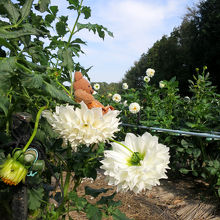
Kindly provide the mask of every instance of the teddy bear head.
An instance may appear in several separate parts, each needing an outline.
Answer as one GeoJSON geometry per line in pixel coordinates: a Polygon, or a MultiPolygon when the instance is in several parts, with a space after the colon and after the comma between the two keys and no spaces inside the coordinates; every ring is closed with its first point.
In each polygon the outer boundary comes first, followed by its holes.
{"type": "Polygon", "coordinates": [[[82,73],[80,72],[75,72],[74,81],[73,86],[75,91],[79,89],[83,90],[89,94],[93,94],[94,90],[93,90],[91,85],[90,85],[89,81],[84,78],[83,77],[82,73]]]}

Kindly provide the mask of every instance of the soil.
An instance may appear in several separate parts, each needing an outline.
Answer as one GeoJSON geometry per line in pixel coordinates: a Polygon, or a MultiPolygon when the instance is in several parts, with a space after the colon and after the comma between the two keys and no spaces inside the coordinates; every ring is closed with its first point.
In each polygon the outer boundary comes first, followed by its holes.
{"type": "MultiPolygon", "coordinates": [[[[123,202],[119,209],[129,218],[135,220],[206,220],[220,220],[220,211],[217,206],[218,202],[208,193],[207,184],[199,180],[191,178],[181,178],[177,179],[172,177],[165,180],[161,180],[160,185],[152,188],[152,190],[145,191],[137,195],[132,192],[121,193],[117,193],[114,200],[123,202]]],[[[90,203],[95,203],[103,194],[99,195],[96,199],[90,196],[86,195],[84,189],[86,185],[96,189],[105,188],[112,188],[105,195],[111,194],[117,189],[114,187],[108,186],[102,171],[100,171],[96,180],[94,181],[89,178],[84,179],[78,190],[78,194],[85,197],[90,203]]],[[[84,213],[71,212],[70,215],[74,220],[84,220],[88,219],[84,213]]]]}

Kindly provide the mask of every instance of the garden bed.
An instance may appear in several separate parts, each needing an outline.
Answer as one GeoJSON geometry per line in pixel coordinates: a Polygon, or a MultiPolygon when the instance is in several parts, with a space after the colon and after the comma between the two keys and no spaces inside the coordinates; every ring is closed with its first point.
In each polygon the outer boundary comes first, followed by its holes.
{"type": "MultiPolygon", "coordinates": [[[[162,180],[160,186],[154,187],[152,190],[143,192],[137,195],[132,192],[124,193],[119,193],[115,196],[115,200],[120,200],[122,203],[120,210],[127,215],[128,218],[136,220],[144,220],[148,219],[153,220],[173,220],[177,219],[190,220],[220,220],[220,214],[217,208],[217,201],[213,202],[215,200],[205,193],[207,189],[205,185],[202,181],[188,178],[182,179],[174,179],[170,178],[167,180],[162,180]]],[[[98,189],[101,188],[112,188],[105,195],[111,194],[116,188],[107,185],[103,174],[100,171],[97,178],[95,181],[89,178],[84,179],[83,182],[78,189],[78,194],[83,197],[84,193],[84,187],[87,186],[98,189]]],[[[71,212],[70,215],[73,219],[77,219],[81,220],[88,219],[84,213],[71,212]]],[[[94,204],[103,194],[96,198],[87,195],[86,197],[88,201],[94,204]]]]}

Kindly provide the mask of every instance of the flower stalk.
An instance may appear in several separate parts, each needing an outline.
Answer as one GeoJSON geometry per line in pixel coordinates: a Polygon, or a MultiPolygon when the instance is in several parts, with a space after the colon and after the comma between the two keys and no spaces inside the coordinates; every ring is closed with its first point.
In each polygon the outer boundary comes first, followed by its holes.
{"type": "Polygon", "coordinates": [[[41,107],[37,114],[36,119],[34,130],[30,138],[25,146],[22,151],[25,152],[33,140],[37,132],[39,122],[42,111],[46,109],[46,106],[42,107],[41,107]]]}
{"type": "Polygon", "coordinates": [[[118,144],[119,144],[125,148],[133,154],[135,153],[129,148],[125,145],[120,142],[117,141],[112,139],[109,139],[109,140],[118,144]]]}

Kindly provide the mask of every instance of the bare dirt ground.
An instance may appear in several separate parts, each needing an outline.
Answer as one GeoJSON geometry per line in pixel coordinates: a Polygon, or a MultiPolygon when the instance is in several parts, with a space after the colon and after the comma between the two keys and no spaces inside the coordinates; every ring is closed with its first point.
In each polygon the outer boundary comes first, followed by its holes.
{"type": "MultiPolygon", "coordinates": [[[[214,199],[207,194],[207,186],[201,181],[188,178],[189,179],[176,179],[170,178],[167,180],[161,180],[161,185],[153,188],[152,190],[143,192],[140,194],[136,195],[132,192],[123,193],[119,193],[115,196],[115,200],[120,200],[122,204],[119,209],[124,213],[126,213],[127,217],[134,220],[220,220],[220,210],[218,210],[217,203],[214,199]]],[[[78,190],[80,196],[84,196],[84,187],[87,186],[98,189],[103,188],[113,188],[106,194],[114,192],[115,188],[106,184],[104,175],[100,171],[97,178],[94,182],[90,179],[85,179],[78,190]]],[[[71,212],[71,217],[75,220],[85,220],[87,219],[84,213],[71,212]]],[[[85,196],[89,202],[94,203],[95,199],[90,196],[85,196]]],[[[98,198],[103,195],[102,193],[98,198]]]]}

